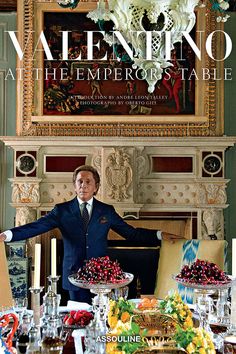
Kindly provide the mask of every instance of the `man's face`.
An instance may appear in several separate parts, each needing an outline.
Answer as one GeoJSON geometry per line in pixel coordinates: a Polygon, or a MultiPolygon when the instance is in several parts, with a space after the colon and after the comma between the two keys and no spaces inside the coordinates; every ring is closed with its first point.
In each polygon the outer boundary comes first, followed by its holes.
{"type": "Polygon", "coordinates": [[[94,194],[96,194],[98,187],[93,176],[92,172],[88,171],[82,171],[78,173],[74,184],[75,191],[79,198],[83,201],[87,201],[92,198],[94,194]]]}

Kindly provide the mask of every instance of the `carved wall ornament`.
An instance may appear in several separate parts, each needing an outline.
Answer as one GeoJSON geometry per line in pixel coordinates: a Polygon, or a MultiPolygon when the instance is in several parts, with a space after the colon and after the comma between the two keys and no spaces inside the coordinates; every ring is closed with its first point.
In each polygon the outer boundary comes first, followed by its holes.
{"type": "Polygon", "coordinates": [[[202,238],[205,239],[224,239],[224,232],[223,234],[224,226],[223,211],[218,209],[212,208],[211,209],[207,209],[203,210],[202,217],[202,238]]]}
{"type": "Polygon", "coordinates": [[[32,222],[36,220],[36,210],[30,207],[26,206],[18,208],[16,208],[16,213],[15,226],[19,226],[24,225],[28,223],[32,222]]]}
{"type": "Polygon", "coordinates": [[[117,201],[122,201],[129,198],[130,196],[128,192],[130,186],[132,181],[132,169],[130,165],[130,156],[122,149],[114,149],[114,152],[110,154],[107,158],[107,166],[105,169],[106,181],[110,191],[109,193],[109,197],[117,201]]]}
{"type": "Polygon", "coordinates": [[[137,150],[137,154],[138,156],[136,158],[137,173],[138,179],[142,178],[148,172],[149,164],[148,156],[145,154],[143,154],[143,151],[138,151],[140,150],[136,149],[137,150]]]}
{"type": "Polygon", "coordinates": [[[34,183],[28,183],[24,182],[26,183],[15,183],[13,184],[12,197],[12,202],[15,203],[39,203],[40,198],[39,191],[39,185],[34,183]]]}
{"type": "Polygon", "coordinates": [[[102,158],[101,153],[99,153],[93,157],[93,164],[96,169],[100,172],[101,172],[101,168],[102,158]]]}
{"type": "Polygon", "coordinates": [[[226,189],[226,185],[224,184],[218,184],[212,183],[207,184],[203,183],[205,184],[200,184],[199,187],[198,200],[199,204],[225,204],[227,201],[226,189]]]}
{"type": "MultiPolygon", "coordinates": [[[[26,206],[23,207],[17,208],[16,209],[16,215],[15,222],[15,226],[19,226],[24,225],[28,223],[30,223],[36,220],[37,218],[37,214],[36,210],[30,207],[26,206]]],[[[33,257],[34,255],[34,245],[36,241],[36,238],[31,238],[27,240],[27,247],[26,254],[27,252],[27,257],[33,257]]]]}

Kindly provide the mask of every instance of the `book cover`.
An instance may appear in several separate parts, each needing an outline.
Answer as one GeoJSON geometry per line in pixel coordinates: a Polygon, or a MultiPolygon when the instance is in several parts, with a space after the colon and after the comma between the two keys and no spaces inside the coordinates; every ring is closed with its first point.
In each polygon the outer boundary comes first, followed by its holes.
{"type": "MultiPolygon", "coordinates": [[[[2,56],[0,61],[2,110],[0,127],[2,136],[15,135],[25,138],[51,136],[63,137],[68,136],[99,137],[113,137],[115,142],[120,136],[133,137],[206,137],[218,137],[236,134],[236,127],[234,120],[236,110],[234,97],[235,87],[235,2],[222,1],[208,1],[199,4],[195,15],[193,11],[195,1],[189,2],[191,6],[187,17],[192,20],[183,25],[181,40],[172,43],[173,38],[169,37],[167,23],[171,29],[173,19],[168,9],[159,7],[159,2],[150,10],[150,1],[134,2],[131,8],[127,7],[128,1],[117,2],[116,15],[112,23],[107,12],[107,19],[103,18],[105,11],[103,0],[100,4],[100,17],[97,22],[91,14],[98,9],[95,1],[40,1],[24,0],[24,7],[19,0],[17,9],[18,29],[10,14],[2,13],[7,24],[2,30],[1,44],[2,56]],[[132,28],[133,42],[129,40],[132,28]],[[161,48],[157,47],[162,39],[161,48]],[[151,63],[151,68],[144,66],[151,63]]],[[[13,226],[13,212],[9,205],[11,198],[11,187],[6,177],[29,177],[36,178],[36,152],[21,148],[14,157],[15,167],[9,167],[6,150],[1,149],[1,160],[3,167],[1,174],[2,211],[0,227],[13,226]]],[[[230,211],[226,213],[226,236],[230,240],[234,226],[235,189],[236,177],[231,166],[227,165],[227,173],[231,181],[229,188],[230,211]]],[[[30,196],[29,203],[38,203],[39,193],[36,186],[30,196]]],[[[209,174],[216,173],[219,159],[209,162],[209,174]]],[[[178,26],[185,12],[184,3],[178,13],[175,8],[178,26]]],[[[231,150],[228,162],[235,163],[235,150],[231,150]]],[[[27,197],[23,202],[27,203],[27,197]]]]}

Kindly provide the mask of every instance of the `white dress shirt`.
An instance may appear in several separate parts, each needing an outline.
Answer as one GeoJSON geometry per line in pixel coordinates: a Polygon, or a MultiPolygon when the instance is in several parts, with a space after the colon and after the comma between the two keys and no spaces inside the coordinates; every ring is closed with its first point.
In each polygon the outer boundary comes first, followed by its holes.
{"type": "MultiPolygon", "coordinates": [[[[90,218],[91,216],[93,204],[93,197],[85,203],[87,203],[86,207],[88,211],[89,215],[90,218]]],[[[77,196],[77,198],[79,205],[81,214],[82,216],[83,205],[85,202],[83,201],[77,196]]]]}

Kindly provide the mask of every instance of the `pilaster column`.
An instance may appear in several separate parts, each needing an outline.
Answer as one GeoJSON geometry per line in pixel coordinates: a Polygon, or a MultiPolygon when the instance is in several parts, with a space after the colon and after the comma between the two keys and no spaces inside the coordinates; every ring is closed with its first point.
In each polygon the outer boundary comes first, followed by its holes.
{"type": "MultiPolygon", "coordinates": [[[[16,178],[9,179],[11,183],[12,189],[12,203],[9,204],[16,209],[15,226],[20,226],[37,220],[37,210],[40,205],[40,185],[41,179],[37,178],[31,178],[25,177],[16,178]]],[[[27,257],[31,257],[34,258],[34,246],[36,241],[36,237],[31,239],[27,240],[27,257]]]]}

